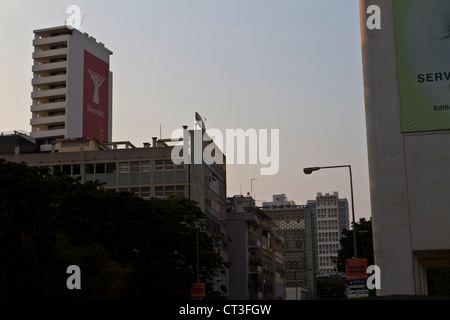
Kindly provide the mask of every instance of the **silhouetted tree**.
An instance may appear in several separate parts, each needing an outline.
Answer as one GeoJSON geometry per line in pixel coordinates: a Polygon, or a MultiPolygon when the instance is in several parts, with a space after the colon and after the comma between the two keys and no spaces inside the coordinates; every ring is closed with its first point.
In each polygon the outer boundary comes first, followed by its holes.
{"type": "MultiPolygon", "coordinates": [[[[367,258],[367,262],[368,266],[374,264],[373,242],[372,231],[372,221],[370,217],[368,221],[364,218],[360,218],[359,223],[357,221],[353,227],[357,228],[356,229],[356,239],[358,258],[367,258]]],[[[353,229],[349,230],[343,230],[343,236],[340,240],[340,244],[342,248],[338,251],[338,255],[334,262],[336,265],[339,272],[345,273],[345,260],[354,257],[353,229]]]]}
{"type": "Polygon", "coordinates": [[[340,275],[331,275],[330,277],[318,278],[317,281],[317,287],[318,291],[319,299],[323,300],[334,299],[341,299],[345,298],[345,291],[346,287],[344,282],[340,275]]]}
{"type": "Polygon", "coordinates": [[[83,183],[62,173],[51,175],[48,170],[0,160],[0,297],[11,299],[45,299],[50,298],[73,299],[185,299],[190,297],[190,284],[196,281],[197,259],[196,240],[198,231],[200,267],[200,280],[206,283],[207,297],[216,297],[224,293],[215,286],[216,274],[228,266],[213,247],[213,241],[206,233],[206,216],[199,208],[195,202],[183,197],[144,200],[128,192],[119,193],[105,189],[102,184],[95,182],[83,183]],[[65,284],[69,275],[65,272],[69,265],[78,265],[81,270],[81,290],[69,290],[65,284]]]}

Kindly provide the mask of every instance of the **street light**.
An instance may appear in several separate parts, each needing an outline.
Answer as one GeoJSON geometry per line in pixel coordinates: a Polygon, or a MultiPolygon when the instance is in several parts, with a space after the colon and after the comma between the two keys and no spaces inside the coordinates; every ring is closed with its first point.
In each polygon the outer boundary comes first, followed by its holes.
{"type": "Polygon", "coordinates": [[[357,258],[357,254],[356,233],[355,215],[354,206],[354,202],[352,176],[351,166],[349,165],[340,165],[336,166],[316,167],[308,167],[303,169],[304,174],[310,174],[315,171],[317,171],[321,169],[340,168],[347,167],[349,168],[350,178],[351,195],[352,213],[353,236],[354,252],[354,258],[357,258]]]}

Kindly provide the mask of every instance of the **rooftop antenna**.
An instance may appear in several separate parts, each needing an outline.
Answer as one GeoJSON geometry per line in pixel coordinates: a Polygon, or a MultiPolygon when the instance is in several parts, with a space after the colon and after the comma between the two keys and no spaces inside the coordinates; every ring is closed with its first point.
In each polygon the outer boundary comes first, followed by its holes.
{"type": "Polygon", "coordinates": [[[161,136],[161,129],[162,131],[161,127],[161,123],[160,125],[160,141],[162,139],[161,136]]]}
{"type": "Polygon", "coordinates": [[[253,198],[253,181],[255,180],[259,180],[255,178],[252,178],[251,181],[251,193],[250,194],[253,198]]]}
{"type": "Polygon", "coordinates": [[[79,30],[81,31],[81,27],[83,23],[86,16],[86,14],[85,14],[80,24],[79,30]]]}

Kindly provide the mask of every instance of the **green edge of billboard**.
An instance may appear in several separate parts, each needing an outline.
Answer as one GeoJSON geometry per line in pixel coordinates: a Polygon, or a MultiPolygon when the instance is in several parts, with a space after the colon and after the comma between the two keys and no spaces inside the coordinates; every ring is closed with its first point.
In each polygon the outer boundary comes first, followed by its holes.
{"type": "Polygon", "coordinates": [[[450,129],[450,1],[444,0],[394,0],[394,8],[399,90],[400,96],[402,127],[402,132],[408,132],[450,129]]]}

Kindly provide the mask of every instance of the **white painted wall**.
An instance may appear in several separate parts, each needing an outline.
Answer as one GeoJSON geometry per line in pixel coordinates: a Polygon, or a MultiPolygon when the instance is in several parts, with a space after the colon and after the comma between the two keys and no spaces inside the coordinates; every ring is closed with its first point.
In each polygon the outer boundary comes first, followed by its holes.
{"type": "MultiPolygon", "coordinates": [[[[65,138],[77,138],[82,137],[83,111],[83,87],[84,65],[84,50],[86,50],[100,59],[110,64],[110,51],[98,43],[92,38],[74,29],[73,35],[68,42],[69,53],[68,58],[68,87],[67,102],[68,106],[66,112],[67,116],[66,129],[67,134],[65,138]]],[[[110,72],[109,85],[109,98],[108,141],[112,141],[112,72],[110,72]]]]}

